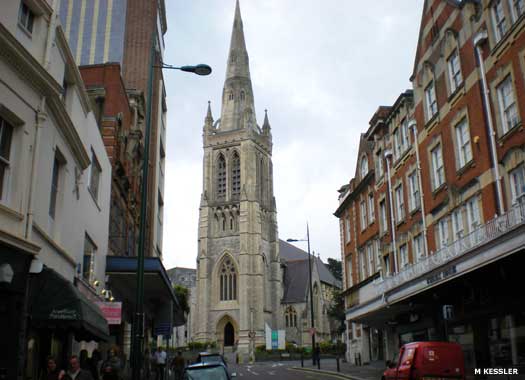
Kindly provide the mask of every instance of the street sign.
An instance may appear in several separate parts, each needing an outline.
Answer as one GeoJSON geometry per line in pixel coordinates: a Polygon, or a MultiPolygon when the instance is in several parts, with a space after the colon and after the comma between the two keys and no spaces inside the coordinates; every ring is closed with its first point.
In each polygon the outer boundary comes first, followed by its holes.
{"type": "Polygon", "coordinates": [[[170,323],[158,323],[154,330],[154,334],[157,336],[161,335],[164,336],[171,336],[171,327],[170,323]]]}
{"type": "Polygon", "coordinates": [[[316,329],[317,328],[313,327],[309,329],[309,332],[311,336],[314,336],[316,333],[316,329]]]}
{"type": "Polygon", "coordinates": [[[279,348],[278,335],[278,331],[276,330],[272,330],[271,336],[272,338],[272,349],[277,349],[279,348]]]}

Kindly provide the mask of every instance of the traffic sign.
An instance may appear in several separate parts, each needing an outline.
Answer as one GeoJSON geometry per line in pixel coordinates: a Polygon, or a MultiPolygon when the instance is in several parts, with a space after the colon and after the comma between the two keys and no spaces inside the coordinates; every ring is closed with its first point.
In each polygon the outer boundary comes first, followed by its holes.
{"type": "Polygon", "coordinates": [[[313,327],[309,329],[309,332],[311,336],[314,336],[316,332],[316,329],[317,328],[313,327]]]}

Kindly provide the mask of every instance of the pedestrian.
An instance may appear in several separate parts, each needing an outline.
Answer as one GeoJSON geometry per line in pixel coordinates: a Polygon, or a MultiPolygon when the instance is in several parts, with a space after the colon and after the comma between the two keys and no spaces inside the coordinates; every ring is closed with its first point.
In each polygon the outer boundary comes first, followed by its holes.
{"type": "Polygon", "coordinates": [[[319,364],[320,360],[320,347],[319,343],[317,343],[314,350],[314,364],[319,364]]]}
{"type": "Polygon", "coordinates": [[[174,372],[175,380],[182,380],[185,366],[185,361],[182,355],[182,351],[178,351],[176,357],[172,360],[171,364],[171,368],[174,372]]]}
{"type": "Polygon", "coordinates": [[[118,380],[120,375],[121,365],[121,361],[117,355],[117,351],[115,346],[108,351],[107,359],[103,363],[101,368],[102,378],[104,380],[118,380]]]}
{"type": "Polygon", "coordinates": [[[60,370],[57,366],[56,361],[53,356],[48,356],[46,360],[46,368],[45,372],[43,372],[41,376],[41,380],[62,380],[65,374],[65,370],[60,370]]]}
{"type": "Polygon", "coordinates": [[[91,372],[94,379],[95,380],[99,380],[100,378],[100,373],[102,362],[101,354],[99,350],[95,349],[92,353],[91,359],[90,359],[89,363],[89,367],[91,372]]]}
{"type": "Polygon", "coordinates": [[[160,347],[157,347],[157,349],[155,353],[155,360],[157,369],[156,374],[156,380],[164,380],[164,375],[166,364],[167,355],[165,351],[160,347]]]}
{"type": "Polygon", "coordinates": [[[64,377],[64,380],[93,380],[93,378],[90,371],[80,368],[80,361],[78,356],[72,355],[69,361],[70,368],[64,377]]]}

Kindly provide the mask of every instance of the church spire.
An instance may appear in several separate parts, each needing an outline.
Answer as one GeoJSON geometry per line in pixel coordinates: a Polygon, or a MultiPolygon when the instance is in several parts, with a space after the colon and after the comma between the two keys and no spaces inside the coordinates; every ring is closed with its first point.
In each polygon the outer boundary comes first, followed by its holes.
{"type": "Polygon", "coordinates": [[[227,64],[226,77],[223,91],[220,130],[224,131],[242,129],[257,129],[254,104],[254,99],[249,67],[249,58],[247,52],[242,19],[240,9],[239,0],[236,0],[236,5],[227,64]]]}
{"type": "Polygon", "coordinates": [[[268,134],[270,133],[271,128],[268,117],[268,111],[269,110],[265,109],[265,115],[262,130],[263,128],[263,133],[268,134]]]}

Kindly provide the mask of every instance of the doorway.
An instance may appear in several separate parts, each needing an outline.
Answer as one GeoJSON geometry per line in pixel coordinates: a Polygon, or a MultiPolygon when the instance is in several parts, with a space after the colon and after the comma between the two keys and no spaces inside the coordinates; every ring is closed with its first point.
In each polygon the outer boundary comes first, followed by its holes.
{"type": "Polygon", "coordinates": [[[224,330],[224,346],[232,346],[234,345],[235,335],[234,328],[230,321],[225,325],[224,330]]]}

